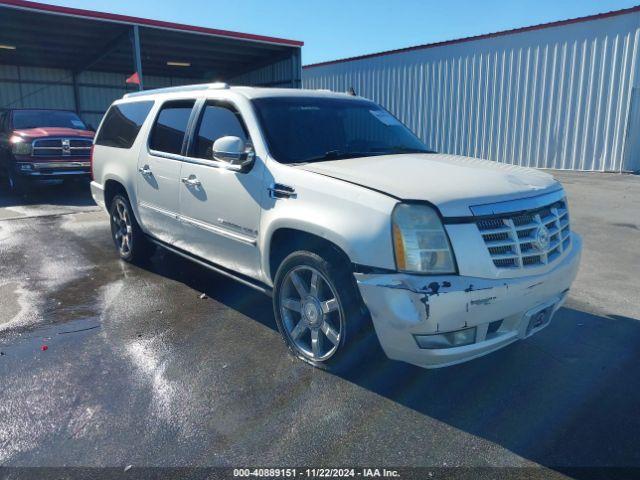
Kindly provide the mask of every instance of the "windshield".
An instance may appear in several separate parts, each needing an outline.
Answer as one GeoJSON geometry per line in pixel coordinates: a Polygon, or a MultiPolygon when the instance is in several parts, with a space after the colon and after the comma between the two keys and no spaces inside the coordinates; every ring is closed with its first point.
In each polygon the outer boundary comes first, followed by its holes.
{"type": "Polygon", "coordinates": [[[265,134],[271,153],[278,162],[287,164],[314,162],[377,155],[405,153],[429,153],[428,149],[407,127],[385,110],[376,104],[367,100],[305,97],[271,97],[252,100],[265,134]]]}
{"type": "Polygon", "coordinates": [[[22,110],[13,112],[13,129],[26,129],[42,127],[57,127],[66,128],[88,130],[85,124],[76,113],[68,111],[42,110],[22,110]]]}

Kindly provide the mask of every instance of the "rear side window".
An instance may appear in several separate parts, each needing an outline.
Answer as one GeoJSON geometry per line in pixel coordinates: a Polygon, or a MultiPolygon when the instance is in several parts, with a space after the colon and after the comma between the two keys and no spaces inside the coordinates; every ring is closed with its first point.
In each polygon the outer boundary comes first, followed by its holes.
{"type": "Polygon", "coordinates": [[[112,105],[106,115],[99,132],[95,141],[97,145],[128,149],[132,146],[138,134],[140,129],[153,105],[153,100],[116,105],[112,105]]]}
{"type": "Polygon", "coordinates": [[[161,108],[151,132],[149,143],[149,148],[156,151],[174,154],[180,154],[181,152],[188,123],[195,101],[190,100],[188,101],[173,101],[165,103],[161,108]]]}
{"type": "Polygon", "coordinates": [[[224,136],[235,136],[247,141],[247,133],[239,113],[227,106],[211,104],[207,104],[204,109],[195,138],[192,156],[198,158],[212,160],[212,144],[218,139],[224,136]]]}

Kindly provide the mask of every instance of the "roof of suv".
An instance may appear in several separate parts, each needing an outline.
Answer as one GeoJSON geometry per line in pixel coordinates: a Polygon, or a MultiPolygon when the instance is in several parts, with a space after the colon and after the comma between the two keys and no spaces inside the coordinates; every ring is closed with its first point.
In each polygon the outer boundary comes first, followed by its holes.
{"type": "Polygon", "coordinates": [[[240,94],[249,99],[255,98],[274,97],[321,97],[344,98],[354,99],[355,97],[346,93],[338,93],[327,90],[310,90],[290,88],[271,88],[259,87],[237,86],[231,86],[221,83],[211,83],[207,84],[201,84],[146,90],[127,94],[122,98],[127,99],[142,97],[150,97],[158,95],[185,94],[191,92],[199,92],[211,90],[228,90],[240,94]]]}

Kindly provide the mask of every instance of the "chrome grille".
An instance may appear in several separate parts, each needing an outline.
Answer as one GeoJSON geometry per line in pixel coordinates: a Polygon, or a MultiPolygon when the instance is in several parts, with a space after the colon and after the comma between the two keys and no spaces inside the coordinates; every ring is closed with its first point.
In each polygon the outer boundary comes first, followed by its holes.
{"type": "Polygon", "coordinates": [[[33,156],[40,157],[89,157],[93,140],[84,138],[48,138],[46,139],[34,140],[33,145],[33,156]]]}
{"type": "Polygon", "coordinates": [[[543,265],[551,263],[570,247],[570,229],[569,216],[566,201],[562,200],[545,207],[534,210],[496,217],[477,220],[476,224],[485,243],[495,266],[502,269],[519,269],[543,265]],[[548,244],[543,240],[548,237],[548,244]]]}

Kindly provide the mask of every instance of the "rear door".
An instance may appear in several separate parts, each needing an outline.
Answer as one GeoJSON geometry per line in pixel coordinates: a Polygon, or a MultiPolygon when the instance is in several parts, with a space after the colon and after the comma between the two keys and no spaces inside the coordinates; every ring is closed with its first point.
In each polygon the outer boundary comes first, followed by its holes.
{"type": "Polygon", "coordinates": [[[138,161],[137,186],[138,210],[145,228],[154,236],[161,240],[177,246],[182,237],[182,229],[179,217],[180,174],[182,154],[185,146],[185,138],[195,101],[194,99],[167,101],[161,105],[150,131],[147,145],[142,147],[138,161]]]}
{"type": "Polygon", "coordinates": [[[245,172],[236,172],[224,168],[227,164],[214,160],[212,154],[213,143],[219,138],[225,136],[237,136],[251,144],[250,138],[240,112],[233,103],[227,101],[207,100],[203,105],[194,124],[194,135],[181,170],[180,211],[189,250],[196,255],[246,275],[255,275],[259,270],[259,256],[256,244],[260,218],[260,200],[263,193],[263,180],[264,166],[260,159],[256,158],[251,168],[245,172]]]}

